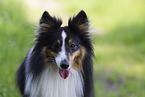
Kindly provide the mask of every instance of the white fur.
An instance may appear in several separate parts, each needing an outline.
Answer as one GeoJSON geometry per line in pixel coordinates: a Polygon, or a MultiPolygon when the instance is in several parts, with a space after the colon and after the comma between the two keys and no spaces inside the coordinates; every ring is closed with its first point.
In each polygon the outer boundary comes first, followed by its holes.
{"type": "Polygon", "coordinates": [[[58,67],[61,68],[60,65],[61,61],[66,60],[64,59],[68,60],[66,55],[65,44],[65,40],[67,36],[65,32],[63,30],[62,35],[62,42],[61,51],[60,51],[55,59],[58,67]]]}
{"type": "Polygon", "coordinates": [[[24,92],[27,93],[29,93],[31,81],[32,80],[32,76],[29,72],[29,68],[30,58],[32,56],[32,52],[35,46],[33,46],[30,50],[27,55],[26,61],[26,65],[25,70],[26,78],[25,82],[26,84],[24,92]]]}
{"type": "Polygon", "coordinates": [[[35,46],[33,47],[32,47],[27,56],[26,61],[27,62],[26,65],[25,69],[26,77],[25,84],[26,82],[25,90],[25,94],[30,94],[30,97],[83,97],[83,80],[81,72],[78,71],[72,68],[70,69],[71,73],[69,77],[66,79],[61,78],[60,74],[59,73],[59,68],[56,66],[61,63],[60,62],[66,58],[65,44],[65,40],[67,36],[65,32],[63,30],[62,35],[62,39],[63,43],[62,44],[61,51],[57,57],[56,61],[57,65],[56,64],[52,64],[43,70],[43,71],[38,77],[34,78],[32,73],[29,70],[30,58],[33,54],[32,52],[35,46]]]}
{"type": "Polygon", "coordinates": [[[71,73],[69,77],[66,79],[61,78],[58,72],[58,69],[54,66],[53,65],[48,67],[47,67],[38,78],[37,78],[32,81],[32,79],[33,75],[31,73],[28,77],[28,80],[26,85],[27,86],[25,87],[29,89],[30,90],[26,92],[29,92],[31,94],[30,97],[82,97],[83,95],[83,80],[82,76],[80,72],[74,69],[71,69],[71,73]]]}

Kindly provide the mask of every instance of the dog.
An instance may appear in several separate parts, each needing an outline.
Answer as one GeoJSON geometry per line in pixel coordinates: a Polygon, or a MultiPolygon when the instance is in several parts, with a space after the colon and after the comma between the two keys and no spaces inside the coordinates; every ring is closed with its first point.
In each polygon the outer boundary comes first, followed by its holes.
{"type": "Polygon", "coordinates": [[[17,85],[23,97],[94,97],[93,80],[93,67],[92,63],[93,51],[92,41],[90,37],[89,27],[90,25],[88,18],[86,14],[82,9],[78,14],[73,16],[69,18],[68,25],[63,27],[61,27],[62,23],[61,19],[54,16],[51,16],[46,10],[43,14],[40,20],[39,27],[37,31],[36,32],[37,34],[35,39],[35,43],[31,49],[30,49],[25,58],[23,62],[19,68],[16,75],[16,79],[17,85]]]}

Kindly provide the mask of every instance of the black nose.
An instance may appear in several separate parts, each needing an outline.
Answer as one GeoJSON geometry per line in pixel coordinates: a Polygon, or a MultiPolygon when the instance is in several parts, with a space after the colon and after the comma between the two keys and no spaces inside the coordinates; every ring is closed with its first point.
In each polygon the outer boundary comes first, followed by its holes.
{"type": "Polygon", "coordinates": [[[61,68],[64,69],[68,69],[69,65],[69,63],[67,62],[61,62],[61,68]]]}

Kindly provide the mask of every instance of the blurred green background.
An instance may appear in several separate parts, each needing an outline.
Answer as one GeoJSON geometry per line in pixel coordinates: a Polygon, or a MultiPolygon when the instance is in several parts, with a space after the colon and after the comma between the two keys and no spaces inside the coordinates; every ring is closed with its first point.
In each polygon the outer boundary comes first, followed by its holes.
{"type": "Polygon", "coordinates": [[[96,97],[145,97],[145,35],[145,0],[69,0],[65,1],[61,0],[1,0],[0,3],[0,97],[20,97],[18,90],[15,83],[15,75],[16,71],[23,60],[26,54],[33,44],[34,35],[33,31],[37,29],[38,23],[43,11],[47,10],[52,15],[61,16],[64,22],[63,25],[66,25],[68,18],[74,14],[76,14],[82,9],[87,13],[89,18],[91,22],[92,30],[95,33],[92,37],[94,44],[94,50],[95,54],[94,63],[94,81],[95,93],[96,97]]]}

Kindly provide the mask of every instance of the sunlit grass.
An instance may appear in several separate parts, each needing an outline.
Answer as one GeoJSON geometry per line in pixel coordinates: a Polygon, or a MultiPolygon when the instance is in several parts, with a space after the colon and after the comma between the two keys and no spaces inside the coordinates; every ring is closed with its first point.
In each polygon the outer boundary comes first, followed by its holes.
{"type": "Polygon", "coordinates": [[[23,6],[19,0],[1,0],[0,3],[0,97],[20,97],[19,93],[17,90],[15,82],[15,74],[17,69],[19,65],[20,64],[29,48],[28,46],[30,46],[30,42],[32,39],[33,38],[28,36],[32,34],[32,28],[30,22],[26,21],[25,16],[26,16],[23,6]]]}

